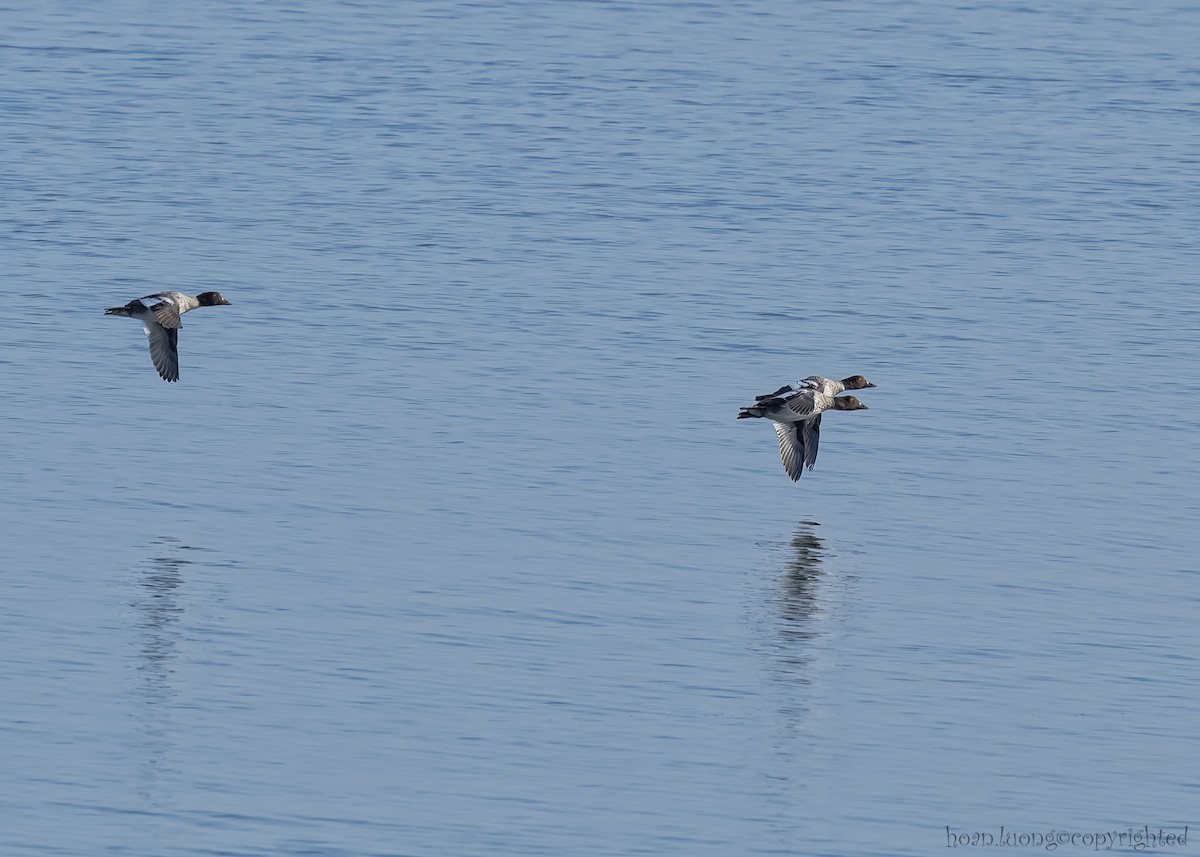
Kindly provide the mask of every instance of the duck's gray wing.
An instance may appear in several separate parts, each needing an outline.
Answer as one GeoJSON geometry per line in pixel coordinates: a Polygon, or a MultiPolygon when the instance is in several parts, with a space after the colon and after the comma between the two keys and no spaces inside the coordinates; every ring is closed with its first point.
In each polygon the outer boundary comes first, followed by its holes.
{"type": "Polygon", "coordinates": [[[801,479],[805,457],[805,450],[800,425],[795,423],[783,423],[775,422],[774,425],[779,441],[781,456],[784,468],[790,478],[794,481],[801,479]]]}
{"type": "Polygon", "coordinates": [[[179,380],[179,368],[177,348],[178,336],[178,329],[166,327],[156,321],[149,318],[144,318],[143,323],[149,343],[149,348],[152,361],[161,378],[166,381],[173,382],[179,380]]]}
{"type": "Polygon", "coordinates": [[[795,422],[814,416],[824,410],[825,402],[818,408],[817,399],[820,391],[812,390],[802,390],[782,397],[766,398],[760,398],[756,403],[742,410],[751,409],[761,411],[758,415],[767,416],[787,422],[795,422]]]}
{"type": "Polygon", "coordinates": [[[135,303],[140,303],[152,312],[158,324],[167,329],[178,329],[181,325],[181,318],[178,304],[173,293],[165,292],[138,299],[135,303]]]}
{"type": "Polygon", "coordinates": [[[804,451],[804,464],[809,470],[813,469],[817,455],[819,443],[821,415],[819,414],[813,418],[797,425],[804,451]]]}
{"type": "Polygon", "coordinates": [[[816,406],[817,390],[802,390],[787,398],[782,403],[789,411],[800,417],[809,417],[819,413],[816,406]]]}

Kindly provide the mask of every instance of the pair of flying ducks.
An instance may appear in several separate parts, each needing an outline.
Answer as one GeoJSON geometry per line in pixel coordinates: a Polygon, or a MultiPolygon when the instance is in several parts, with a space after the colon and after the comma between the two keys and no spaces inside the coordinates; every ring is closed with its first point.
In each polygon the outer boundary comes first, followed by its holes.
{"type": "Polygon", "coordinates": [[[793,481],[800,480],[805,467],[812,471],[817,456],[822,412],[829,410],[862,410],[868,408],[854,396],[838,396],[841,392],[876,387],[861,375],[856,375],[840,380],[835,380],[819,376],[812,376],[780,388],[773,393],[757,396],[755,404],[742,408],[737,418],[764,418],[772,421],[778,437],[784,469],[793,481]]]}

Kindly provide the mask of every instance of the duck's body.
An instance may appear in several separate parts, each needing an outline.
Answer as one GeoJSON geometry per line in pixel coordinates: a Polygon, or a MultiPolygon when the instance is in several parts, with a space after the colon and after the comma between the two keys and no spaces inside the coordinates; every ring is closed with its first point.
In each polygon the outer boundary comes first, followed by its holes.
{"type": "Polygon", "coordinates": [[[168,291],[136,299],[123,306],[107,308],[104,314],[137,319],[142,322],[149,344],[149,348],[153,364],[164,381],[173,382],[179,380],[179,367],[177,346],[182,314],[202,306],[231,305],[219,292],[204,292],[194,297],[175,291],[168,291]]]}
{"type": "Polygon", "coordinates": [[[757,396],[755,404],[741,408],[737,418],[764,418],[772,421],[779,440],[781,456],[785,470],[793,481],[799,480],[805,467],[813,470],[819,445],[821,414],[827,410],[856,410],[868,408],[853,396],[836,396],[847,389],[861,389],[876,386],[859,375],[838,381],[818,376],[811,376],[803,380],[781,388],[774,393],[757,396]]]}

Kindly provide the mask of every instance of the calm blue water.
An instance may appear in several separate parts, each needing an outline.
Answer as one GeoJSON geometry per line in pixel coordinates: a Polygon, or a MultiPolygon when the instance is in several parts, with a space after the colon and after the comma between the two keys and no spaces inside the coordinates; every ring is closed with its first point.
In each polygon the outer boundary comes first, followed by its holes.
{"type": "Polygon", "coordinates": [[[0,430],[0,854],[67,855],[926,855],[948,847],[947,832],[1088,832],[1200,825],[1197,745],[1200,355],[1197,6],[1163,3],[794,2],[204,3],[33,4],[3,10],[0,239],[3,258],[0,430]],[[738,405],[799,376],[870,376],[869,411],[828,415],[818,468],[795,485],[783,475],[770,426],[734,420],[738,405]],[[235,305],[189,314],[181,336],[182,382],[157,379],[138,326],[101,310],[164,288],[222,291],[235,305]]]}

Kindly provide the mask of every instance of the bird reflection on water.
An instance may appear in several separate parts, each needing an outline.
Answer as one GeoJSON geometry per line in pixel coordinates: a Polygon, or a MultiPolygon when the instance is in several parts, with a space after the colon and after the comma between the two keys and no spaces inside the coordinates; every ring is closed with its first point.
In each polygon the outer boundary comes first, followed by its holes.
{"type": "Polygon", "coordinates": [[[142,632],[139,669],[143,676],[143,691],[149,703],[163,702],[172,695],[169,684],[170,662],[174,654],[178,635],[173,628],[183,613],[183,608],[178,605],[177,593],[183,581],[182,570],[193,562],[175,552],[190,549],[169,536],[156,540],[156,546],[170,547],[171,555],[151,557],[139,582],[140,592],[133,605],[139,612],[140,618],[138,625],[142,632]]]}
{"type": "Polygon", "coordinates": [[[814,672],[814,663],[821,655],[822,618],[825,613],[830,575],[825,566],[827,550],[823,539],[817,535],[818,522],[805,520],[797,524],[789,541],[771,544],[770,562],[755,582],[756,594],[757,646],[764,656],[765,673],[774,689],[781,730],[777,751],[787,757],[795,749],[792,739],[799,724],[806,719],[812,702],[811,696],[819,671],[814,672]]]}
{"type": "Polygon", "coordinates": [[[818,599],[820,579],[823,575],[822,564],[825,549],[823,540],[816,534],[815,529],[819,524],[813,521],[801,521],[791,539],[791,551],[780,576],[776,595],[779,633],[784,639],[799,640],[811,639],[816,633],[812,623],[819,611],[818,599]]]}
{"type": "Polygon", "coordinates": [[[140,723],[142,784],[141,793],[151,806],[160,806],[165,799],[163,774],[173,743],[170,710],[178,691],[172,679],[177,646],[181,636],[179,622],[185,611],[178,601],[184,581],[184,570],[193,562],[180,553],[192,549],[170,537],[160,537],[152,546],[153,555],[147,559],[136,580],[137,591],[131,606],[137,611],[134,627],[138,634],[134,661],[137,674],[135,715],[140,723]]]}

